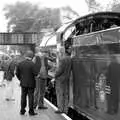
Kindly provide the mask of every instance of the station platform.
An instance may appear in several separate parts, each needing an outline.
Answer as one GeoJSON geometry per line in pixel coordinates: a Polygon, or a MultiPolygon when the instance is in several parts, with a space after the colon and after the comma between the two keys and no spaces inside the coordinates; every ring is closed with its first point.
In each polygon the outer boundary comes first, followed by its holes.
{"type": "Polygon", "coordinates": [[[5,94],[6,88],[5,86],[1,87],[0,88],[0,120],[73,120],[67,116],[67,115],[63,113],[64,114],[58,114],[54,113],[55,111],[56,109],[57,111],[57,107],[56,107],[46,99],[44,99],[45,101],[45,105],[49,108],[46,110],[36,110],[34,111],[38,113],[38,115],[34,116],[29,116],[28,112],[26,111],[28,111],[28,107],[27,106],[25,115],[22,115],[22,117],[19,113],[20,109],[20,90],[21,90],[19,85],[18,80],[17,81],[15,77],[14,82],[14,95],[15,101],[6,101],[5,98],[5,94]]]}

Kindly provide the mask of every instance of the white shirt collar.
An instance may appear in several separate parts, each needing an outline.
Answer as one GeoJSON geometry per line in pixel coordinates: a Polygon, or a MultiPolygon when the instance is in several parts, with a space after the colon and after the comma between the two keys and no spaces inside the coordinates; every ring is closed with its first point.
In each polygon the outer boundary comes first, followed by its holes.
{"type": "Polygon", "coordinates": [[[33,59],[29,57],[25,57],[25,59],[30,60],[31,60],[33,59]]]}

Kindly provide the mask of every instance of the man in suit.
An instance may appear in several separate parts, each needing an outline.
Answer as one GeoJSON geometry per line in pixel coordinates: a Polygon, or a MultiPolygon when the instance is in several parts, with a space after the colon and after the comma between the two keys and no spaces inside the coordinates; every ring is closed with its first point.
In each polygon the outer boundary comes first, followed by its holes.
{"type": "Polygon", "coordinates": [[[69,79],[71,71],[71,57],[69,56],[65,53],[65,49],[62,47],[61,47],[58,53],[59,53],[58,58],[57,69],[55,75],[56,88],[57,102],[58,110],[54,112],[57,113],[64,113],[62,112],[66,113],[68,112],[68,108],[69,96],[69,79]]]}
{"type": "Polygon", "coordinates": [[[33,52],[31,51],[27,51],[25,56],[25,60],[24,60],[18,64],[16,71],[16,75],[19,80],[20,80],[21,90],[21,107],[20,114],[23,115],[25,114],[26,110],[25,110],[27,103],[27,96],[28,94],[29,106],[29,115],[34,115],[38,114],[34,112],[33,104],[34,102],[34,95],[35,81],[35,77],[37,74],[37,72],[36,72],[34,63],[32,61],[33,56],[33,52]]]}

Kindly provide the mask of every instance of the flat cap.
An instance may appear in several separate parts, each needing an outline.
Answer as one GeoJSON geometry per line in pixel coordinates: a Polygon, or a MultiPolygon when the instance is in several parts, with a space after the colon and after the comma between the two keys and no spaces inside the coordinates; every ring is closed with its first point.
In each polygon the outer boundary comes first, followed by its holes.
{"type": "Polygon", "coordinates": [[[26,57],[33,58],[34,54],[33,51],[29,50],[28,50],[25,55],[26,57]]]}

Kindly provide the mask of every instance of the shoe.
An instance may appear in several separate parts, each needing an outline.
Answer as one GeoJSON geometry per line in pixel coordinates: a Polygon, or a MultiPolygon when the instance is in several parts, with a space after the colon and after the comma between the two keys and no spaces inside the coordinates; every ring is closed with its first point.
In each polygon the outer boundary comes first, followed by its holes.
{"type": "Polygon", "coordinates": [[[15,99],[13,98],[11,98],[10,101],[15,101],[15,99]]]}
{"type": "Polygon", "coordinates": [[[44,106],[40,107],[37,108],[39,109],[48,109],[48,107],[44,106]]]}
{"type": "Polygon", "coordinates": [[[58,110],[54,112],[57,114],[60,114],[64,112],[58,110]]]}
{"type": "Polygon", "coordinates": [[[29,112],[29,115],[32,116],[37,115],[37,113],[33,112],[29,112]]]}
{"type": "Polygon", "coordinates": [[[15,101],[15,99],[13,98],[6,98],[6,101],[15,101]]]}
{"type": "Polygon", "coordinates": [[[8,98],[4,99],[7,101],[10,101],[10,99],[8,98]]]}
{"type": "Polygon", "coordinates": [[[25,113],[25,111],[23,112],[24,111],[20,111],[20,115],[24,115],[25,113]]]}
{"type": "Polygon", "coordinates": [[[24,115],[26,113],[24,112],[20,112],[20,115],[24,115]]]}
{"type": "Polygon", "coordinates": [[[34,111],[36,108],[37,107],[33,107],[34,111]]]}

